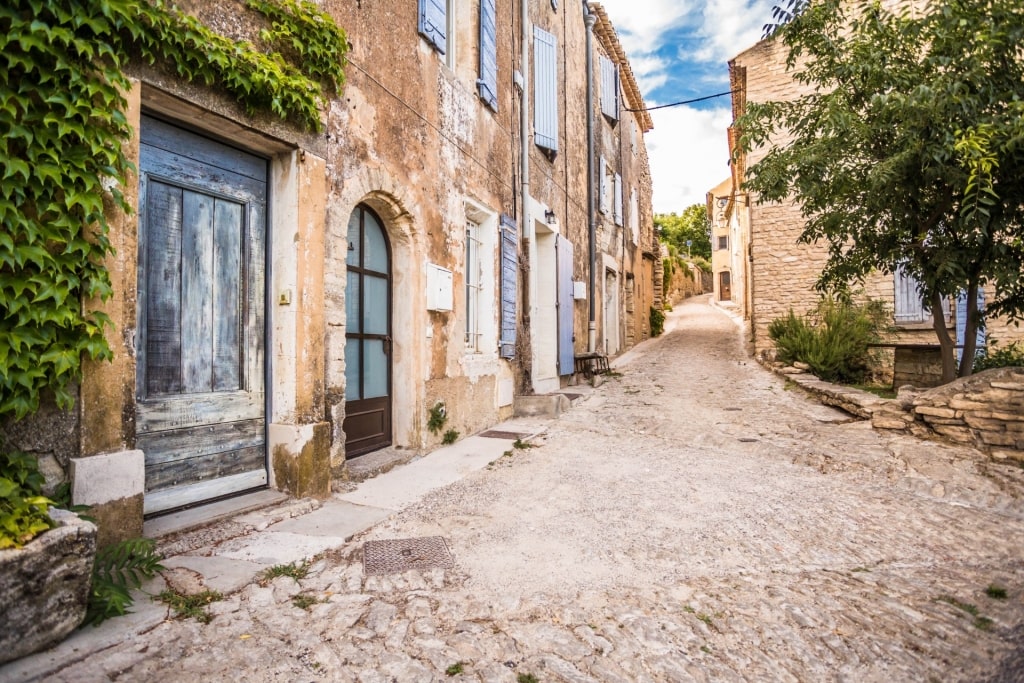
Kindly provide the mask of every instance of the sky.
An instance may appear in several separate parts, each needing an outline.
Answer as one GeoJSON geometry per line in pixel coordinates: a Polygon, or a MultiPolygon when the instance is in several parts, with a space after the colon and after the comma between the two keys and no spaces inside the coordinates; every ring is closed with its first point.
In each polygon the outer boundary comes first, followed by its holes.
{"type": "MultiPolygon", "coordinates": [[[[606,10],[618,33],[647,106],[651,107],[729,91],[728,60],[760,40],[763,26],[771,21],[771,8],[780,0],[598,0],[606,10]]],[[[731,99],[726,96],[703,102],[651,111],[654,129],[645,135],[654,185],[653,206],[656,213],[679,213],[694,203],[704,203],[706,193],[729,175],[726,129],[731,122],[731,99]]]]}

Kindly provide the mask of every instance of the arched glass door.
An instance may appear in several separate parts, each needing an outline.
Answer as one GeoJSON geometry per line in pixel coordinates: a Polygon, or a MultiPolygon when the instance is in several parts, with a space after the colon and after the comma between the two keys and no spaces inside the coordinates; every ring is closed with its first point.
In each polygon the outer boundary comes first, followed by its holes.
{"type": "Polygon", "coordinates": [[[353,457],[391,444],[391,292],[390,249],[385,231],[379,217],[368,207],[359,204],[353,212],[348,229],[347,284],[346,297],[346,416],[343,427],[346,434],[346,457],[353,457]]]}

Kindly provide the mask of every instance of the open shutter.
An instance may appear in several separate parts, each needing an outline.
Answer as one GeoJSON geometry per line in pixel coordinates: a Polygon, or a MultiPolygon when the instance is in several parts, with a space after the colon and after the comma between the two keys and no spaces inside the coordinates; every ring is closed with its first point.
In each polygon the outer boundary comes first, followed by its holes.
{"type": "Polygon", "coordinates": [[[535,144],[552,151],[557,151],[558,147],[557,84],[557,60],[556,37],[540,28],[534,27],[534,59],[535,63],[534,86],[535,119],[534,124],[535,144]]]}
{"type": "Polygon", "coordinates": [[[602,113],[614,120],[618,120],[618,67],[611,60],[600,55],[601,83],[601,103],[602,113]]]}
{"type": "Polygon", "coordinates": [[[614,176],[614,198],[613,202],[614,221],[616,225],[623,226],[623,196],[622,179],[620,174],[616,173],[614,176]]]}
{"type": "Polygon", "coordinates": [[[501,319],[500,356],[504,358],[510,359],[515,357],[517,310],[518,241],[517,234],[517,225],[511,217],[503,214],[500,219],[501,225],[501,262],[500,279],[501,301],[501,319]]]}
{"type": "Polygon", "coordinates": [[[609,195],[607,185],[607,164],[604,157],[599,157],[599,185],[598,189],[599,201],[599,208],[602,213],[609,213],[609,195]]]}
{"type": "Polygon", "coordinates": [[[446,8],[446,0],[419,0],[419,32],[441,54],[445,54],[447,49],[446,32],[447,23],[446,8]]]}
{"type": "Polygon", "coordinates": [[[492,110],[497,111],[497,66],[495,0],[480,0],[480,57],[478,87],[479,96],[492,110]]]}
{"type": "MultiPolygon", "coordinates": [[[[956,358],[959,363],[962,356],[962,350],[966,340],[967,304],[967,296],[966,291],[961,291],[956,300],[956,358]]],[[[976,355],[981,355],[985,352],[986,340],[986,335],[984,327],[978,327],[976,334],[976,355]]],[[[980,313],[984,310],[985,298],[984,290],[979,287],[977,295],[977,308],[980,313]]]]}
{"type": "Polygon", "coordinates": [[[573,265],[573,246],[571,242],[561,235],[557,235],[556,244],[557,278],[558,359],[558,375],[569,375],[575,372],[574,333],[573,265]]]}
{"type": "Polygon", "coordinates": [[[915,278],[904,273],[903,268],[898,268],[894,274],[895,286],[894,316],[895,324],[910,324],[927,322],[927,310],[922,301],[917,288],[917,282],[915,278]]]}

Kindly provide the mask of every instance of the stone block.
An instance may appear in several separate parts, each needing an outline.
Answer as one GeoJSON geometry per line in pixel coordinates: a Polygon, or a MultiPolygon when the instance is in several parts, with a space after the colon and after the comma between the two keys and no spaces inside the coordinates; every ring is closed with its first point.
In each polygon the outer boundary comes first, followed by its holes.
{"type": "Polygon", "coordinates": [[[931,416],[943,418],[953,418],[957,417],[955,410],[949,408],[937,406],[915,404],[915,412],[920,415],[927,416],[931,416]]]}
{"type": "Polygon", "coordinates": [[[272,455],[271,464],[275,487],[296,497],[308,497],[325,498],[330,495],[331,475],[331,425],[327,422],[299,425],[271,424],[268,433],[272,455]]]}
{"type": "Polygon", "coordinates": [[[127,450],[118,452],[73,458],[70,464],[70,474],[72,482],[72,500],[74,504],[90,506],[89,515],[96,519],[98,528],[97,545],[102,547],[127,539],[141,536],[143,529],[143,516],[145,468],[144,453],[140,450],[127,450]]]}
{"type": "Polygon", "coordinates": [[[0,631],[0,663],[11,661],[58,643],[78,627],[84,618],[91,585],[91,571],[96,548],[96,526],[67,511],[51,510],[51,516],[59,526],[42,534],[20,549],[0,550],[0,602],[3,612],[4,626],[0,631]]]}
{"type": "Polygon", "coordinates": [[[975,439],[974,435],[971,430],[965,427],[961,427],[946,425],[933,425],[933,431],[952,440],[962,443],[973,443],[975,439]]]}
{"type": "Polygon", "coordinates": [[[1019,438],[1015,435],[1002,432],[988,431],[984,431],[979,434],[980,438],[985,444],[993,446],[999,446],[1015,448],[1018,446],[1019,438]]]}

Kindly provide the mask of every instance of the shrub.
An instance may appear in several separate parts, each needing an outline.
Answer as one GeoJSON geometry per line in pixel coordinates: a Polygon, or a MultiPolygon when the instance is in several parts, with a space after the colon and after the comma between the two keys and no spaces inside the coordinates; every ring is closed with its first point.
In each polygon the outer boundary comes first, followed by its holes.
{"type": "Polygon", "coordinates": [[[987,349],[984,353],[976,357],[973,366],[973,371],[977,372],[988,369],[1006,367],[1024,366],[1024,346],[1019,342],[1014,342],[1004,348],[994,348],[998,342],[992,342],[992,348],[987,349]]]}
{"type": "Polygon", "coordinates": [[[816,310],[803,317],[797,317],[791,309],[788,316],[772,321],[768,330],[769,337],[775,342],[779,360],[787,363],[802,362],[810,366],[812,373],[824,380],[851,383],[862,383],[869,373],[872,357],[869,344],[879,341],[888,315],[882,302],[870,300],[863,304],[854,304],[847,298],[826,297],[819,304],[816,310]]]}
{"type": "Polygon", "coordinates": [[[663,259],[663,288],[666,292],[670,288],[673,274],[673,266],[674,258],[671,257],[663,259]]]}
{"type": "Polygon", "coordinates": [[[664,312],[652,306],[650,309],[650,319],[651,333],[653,337],[661,335],[663,331],[665,316],[664,312]]]}
{"type": "Polygon", "coordinates": [[[42,495],[43,477],[38,468],[37,460],[28,454],[18,451],[4,452],[0,450],[0,549],[21,547],[38,535],[52,528],[54,524],[49,516],[48,511],[51,501],[42,495]]]}

